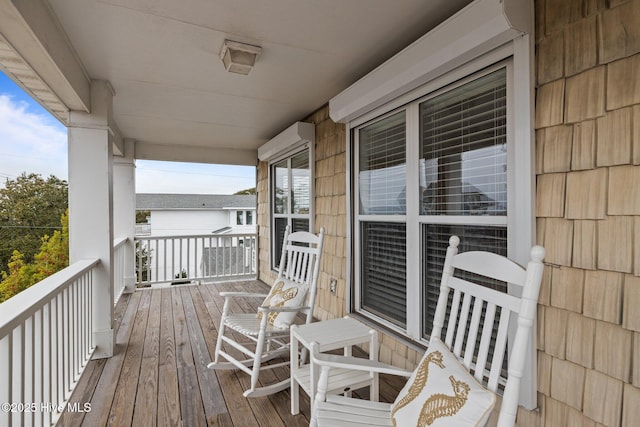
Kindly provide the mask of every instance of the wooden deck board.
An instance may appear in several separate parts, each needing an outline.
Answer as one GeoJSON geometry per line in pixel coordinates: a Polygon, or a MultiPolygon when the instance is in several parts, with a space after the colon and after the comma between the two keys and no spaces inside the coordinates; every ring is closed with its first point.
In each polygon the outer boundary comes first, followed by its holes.
{"type": "Polygon", "coordinates": [[[147,414],[157,414],[158,389],[159,345],[160,323],[161,292],[153,292],[151,298],[146,333],[144,340],[142,359],[139,378],[139,384],[136,394],[132,426],[138,426],[142,425],[153,426],[157,426],[157,418],[147,414]]]}
{"type": "Polygon", "coordinates": [[[133,416],[136,392],[137,392],[140,375],[144,341],[145,339],[149,307],[151,297],[151,293],[142,293],[135,318],[129,342],[123,362],[117,387],[115,393],[109,416],[108,425],[119,426],[130,425],[133,416]]]}
{"type": "MultiPolygon", "coordinates": [[[[210,371],[206,366],[213,358],[223,301],[218,292],[240,290],[266,293],[267,287],[261,281],[242,282],[143,290],[122,297],[115,309],[116,347],[113,358],[90,361],[70,400],[80,404],[91,403],[91,413],[63,413],[59,425],[65,426],[230,426],[307,426],[310,418],[309,400],[304,392],[300,393],[300,415],[290,415],[290,391],[286,390],[271,396],[245,399],[242,392],[249,386],[249,378],[244,372],[229,370],[210,371]]],[[[389,380],[382,376],[381,381],[381,397],[385,400],[394,399],[403,380],[389,380]]],[[[264,385],[288,378],[288,367],[264,371],[259,382],[264,385]]],[[[253,298],[233,305],[232,309],[256,311],[262,300],[253,298]]]]}

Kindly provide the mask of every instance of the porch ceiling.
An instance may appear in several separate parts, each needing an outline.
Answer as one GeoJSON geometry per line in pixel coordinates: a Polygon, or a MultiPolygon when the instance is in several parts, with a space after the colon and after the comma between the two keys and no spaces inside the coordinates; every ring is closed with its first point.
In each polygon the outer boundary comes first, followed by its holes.
{"type": "MultiPolygon", "coordinates": [[[[156,151],[144,150],[148,159],[169,160],[173,153],[188,146],[204,149],[233,149],[254,150],[294,122],[305,117],[368,72],[470,2],[466,0],[405,0],[398,2],[383,0],[280,0],[276,1],[244,0],[41,0],[50,19],[71,48],[87,80],[96,79],[109,81],[115,91],[113,117],[123,137],[133,139],[149,147],[164,146],[156,151]],[[258,45],[263,48],[254,68],[248,76],[226,73],[219,56],[224,39],[258,45]]],[[[23,49],[17,32],[0,16],[0,31],[32,68],[43,77],[48,87],[72,110],[79,108],[68,100],[69,84],[63,85],[40,70],[36,55],[23,49]]],[[[0,0],[4,4],[16,9],[28,26],[42,25],[43,19],[25,8],[26,0],[0,0]]],[[[32,30],[45,51],[57,64],[56,50],[48,46],[47,31],[32,30]]],[[[63,74],[68,72],[63,65],[58,65],[63,74]]]]}

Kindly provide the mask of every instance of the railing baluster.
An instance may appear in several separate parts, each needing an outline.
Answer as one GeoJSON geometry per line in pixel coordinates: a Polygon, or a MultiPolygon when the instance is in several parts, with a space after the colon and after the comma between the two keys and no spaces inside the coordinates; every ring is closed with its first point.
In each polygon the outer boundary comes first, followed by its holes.
{"type": "MultiPolygon", "coordinates": [[[[43,315],[44,308],[40,308],[34,315],[34,328],[33,375],[34,379],[33,384],[33,402],[44,402],[43,389],[44,374],[43,373],[44,363],[43,365],[44,356],[43,315]]],[[[34,411],[33,425],[38,426],[43,426],[43,411],[34,411]]]]}
{"type": "MultiPolygon", "coordinates": [[[[0,403],[9,403],[14,401],[13,396],[13,334],[12,332],[0,339],[0,360],[7,361],[2,365],[0,365],[0,382],[3,386],[0,389],[0,403]]],[[[8,411],[0,411],[0,425],[8,426],[12,426],[12,413],[8,411]]]]}
{"type": "MultiPolygon", "coordinates": [[[[43,317],[43,395],[42,402],[47,403],[52,401],[52,381],[51,381],[53,369],[52,368],[52,363],[53,355],[51,338],[52,334],[51,301],[47,302],[42,309],[43,317]]],[[[51,421],[51,415],[49,411],[43,411],[43,425],[50,425],[51,421]]]]}
{"type": "MultiPolygon", "coordinates": [[[[24,351],[23,355],[24,361],[24,374],[23,397],[23,402],[35,402],[34,389],[34,382],[35,360],[34,351],[35,353],[34,314],[25,320],[24,329],[24,351]]],[[[24,411],[23,425],[26,427],[32,427],[34,419],[33,411],[29,412],[24,411]]]]}
{"type": "MultiPolygon", "coordinates": [[[[19,381],[14,382],[14,395],[18,398],[10,403],[18,403],[25,402],[25,334],[25,323],[23,322],[20,327],[15,329],[13,333],[17,333],[19,342],[18,346],[14,346],[14,352],[17,348],[17,353],[14,353],[14,372],[18,372],[19,381]]],[[[24,411],[21,411],[14,416],[19,420],[19,425],[24,426],[24,411]]]]}
{"type": "Polygon", "coordinates": [[[216,237],[215,254],[215,272],[214,277],[216,277],[219,275],[218,272],[218,261],[220,254],[219,255],[220,249],[219,251],[220,245],[220,238],[218,237],[216,237]]]}
{"type": "MultiPolygon", "coordinates": [[[[257,275],[256,266],[257,234],[236,233],[238,234],[179,236],[166,236],[135,238],[135,245],[138,256],[137,286],[143,285],[147,286],[158,283],[168,283],[178,279],[188,281],[206,278],[214,280],[243,276],[250,278],[257,275]],[[145,264],[141,255],[145,249],[148,258],[145,264]],[[144,267],[148,269],[145,280],[142,280],[144,267]],[[182,277],[183,269],[188,277],[182,277]]],[[[117,276],[124,276],[125,272],[119,266],[117,276]]]]}

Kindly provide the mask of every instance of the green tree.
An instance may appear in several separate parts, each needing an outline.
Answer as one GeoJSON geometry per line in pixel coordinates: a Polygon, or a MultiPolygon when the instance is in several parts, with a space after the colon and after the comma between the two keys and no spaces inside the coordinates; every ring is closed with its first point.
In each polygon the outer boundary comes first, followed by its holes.
{"type": "Polygon", "coordinates": [[[234,193],[234,195],[255,195],[256,193],[256,189],[255,187],[247,189],[238,191],[239,192],[234,193]]]}
{"type": "Polygon", "coordinates": [[[16,250],[13,253],[8,265],[9,273],[2,272],[2,282],[0,282],[0,302],[3,302],[18,293],[35,283],[34,277],[36,272],[34,264],[25,264],[23,254],[16,250]]]}
{"type": "Polygon", "coordinates": [[[150,215],[150,211],[148,210],[136,210],[136,224],[145,224],[147,223],[147,219],[150,215]]]}
{"type": "MultiPolygon", "coordinates": [[[[136,241],[135,264],[136,275],[137,283],[143,283],[143,284],[149,280],[149,276],[151,257],[150,250],[139,241],[136,241]]],[[[146,286],[145,284],[140,286],[146,286]]]]}
{"type": "Polygon", "coordinates": [[[60,218],[61,230],[57,230],[50,236],[46,235],[42,237],[41,242],[40,250],[34,257],[35,261],[32,263],[25,263],[23,254],[16,250],[12,254],[12,256],[8,264],[9,269],[9,273],[1,272],[2,280],[0,283],[0,303],[16,294],[60,270],[63,269],[69,265],[68,211],[66,211],[60,218]]]}
{"type": "Polygon", "coordinates": [[[50,235],[56,230],[60,229],[60,218],[68,206],[68,183],[53,176],[46,179],[37,174],[28,174],[24,173],[14,180],[6,180],[4,188],[0,188],[0,271],[7,271],[11,258],[16,250],[23,255],[22,262],[29,264],[35,262],[35,255],[39,251],[43,236],[50,235]]]}

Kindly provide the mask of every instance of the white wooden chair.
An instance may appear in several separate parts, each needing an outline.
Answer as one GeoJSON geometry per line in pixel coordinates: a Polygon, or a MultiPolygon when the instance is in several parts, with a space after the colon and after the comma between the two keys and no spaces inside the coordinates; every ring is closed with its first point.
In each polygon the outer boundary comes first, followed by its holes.
{"type": "Polygon", "coordinates": [[[311,422],[311,426],[395,425],[484,425],[491,415],[500,381],[511,314],[517,315],[517,327],[511,347],[507,375],[497,426],[514,426],[517,409],[520,384],[537,308],[537,302],[543,270],[544,249],[538,245],[532,248],[530,261],[525,269],[508,259],[493,253],[473,251],[458,254],[459,237],[452,236],[449,241],[429,346],[417,369],[412,373],[396,367],[364,359],[325,354],[312,351],[313,362],[322,368],[311,422]],[[412,377],[393,403],[374,402],[326,394],[327,379],[331,368],[355,369],[412,377]],[[473,282],[478,276],[463,273],[465,280],[460,278],[460,270],[495,279],[522,287],[522,296],[518,297],[491,289],[473,282]],[[441,337],[446,322],[446,334],[443,343],[441,337]],[[447,317],[447,307],[450,303],[450,313],[447,317]],[[495,340],[491,347],[492,333],[495,340]],[[493,332],[496,323],[498,332],[493,332]]]}
{"type": "Polygon", "coordinates": [[[260,371],[288,365],[289,361],[278,363],[264,364],[269,360],[289,354],[289,327],[299,312],[306,314],[306,323],[311,323],[316,295],[317,283],[323,243],[324,229],[322,228],[317,236],[309,232],[298,232],[290,233],[288,226],[285,231],[278,275],[269,293],[263,294],[240,292],[221,292],[220,295],[225,298],[213,362],[207,365],[212,369],[240,369],[251,376],[250,389],[244,392],[244,397],[254,397],[272,394],[289,387],[290,379],[258,388],[258,382],[260,371]],[[247,298],[248,296],[265,299],[257,313],[230,313],[230,306],[234,298],[247,298]],[[238,359],[223,349],[223,343],[244,354],[238,359]],[[236,341],[236,336],[243,341],[236,341]]]}

